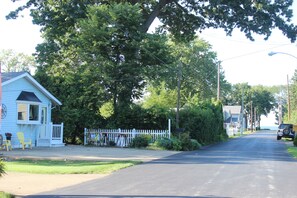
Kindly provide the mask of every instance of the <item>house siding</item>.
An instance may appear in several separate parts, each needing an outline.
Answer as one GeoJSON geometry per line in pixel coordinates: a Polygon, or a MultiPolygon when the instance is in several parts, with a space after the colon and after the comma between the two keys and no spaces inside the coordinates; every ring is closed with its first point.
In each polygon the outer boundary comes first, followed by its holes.
{"type": "MultiPolygon", "coordinates": [[[[2,86],[2,103],[6,105],[7,109],[7,113],[6,117],[2,119],[1,128],[1,133],[4,134],[8,132],[12,133],[12,138],[11,142],[13,147],[20,147],[17,137],[16,132],[20,131],[24,132],[25,138],[29,138],[32,140],[33,146],[36,146],[37,136],[40,129],[40,125],[32,124],[17,124],[17,104],[16,100],[19,95],[23,91],[33,92],[41,101],[43,105],[48,107],[48,113],[47,117],[49,121],[51,117],[51,101],[41,92],[29,82],[25,78],[21,78],[11,83],[2,86]]],[[[40,111],[39,114],[40,116],[40,111]]]]}

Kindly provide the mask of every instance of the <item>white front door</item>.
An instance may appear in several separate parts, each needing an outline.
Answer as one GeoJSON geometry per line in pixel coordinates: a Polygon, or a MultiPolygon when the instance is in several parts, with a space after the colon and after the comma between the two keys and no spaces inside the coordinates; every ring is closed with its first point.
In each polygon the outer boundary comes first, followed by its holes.
{"type": "Polygon", "coordinates": [[[41,126],[39,138],[41,139],[45,139],[49,138],[49,134],[47,134],[47,107],[45,106],[43,106],[41,110],[41,126]]]}

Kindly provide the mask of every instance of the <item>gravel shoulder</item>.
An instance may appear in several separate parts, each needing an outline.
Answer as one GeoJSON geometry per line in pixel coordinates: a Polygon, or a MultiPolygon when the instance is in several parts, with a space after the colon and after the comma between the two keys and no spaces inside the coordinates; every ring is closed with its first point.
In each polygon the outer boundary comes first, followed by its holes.
{"type": "Polygon", "coordinates": [[[67,174],[59,175],[39,174],[17,173],[9,172],[0,179],[0,191],[4,191],[19,196],[23,196],[35,194],[40,193],[46,191],[57,190],[57,189],[81,183],[88,181],[105,177],[107,175],[91,174],[67,174]]]}

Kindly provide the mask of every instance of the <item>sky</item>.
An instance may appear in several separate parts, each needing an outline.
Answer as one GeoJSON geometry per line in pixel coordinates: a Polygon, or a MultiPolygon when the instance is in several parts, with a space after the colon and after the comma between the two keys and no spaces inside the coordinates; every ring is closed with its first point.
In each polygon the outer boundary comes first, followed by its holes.
{"type": "MultiPolygon", "coordinates": [[[[213,51],[217,52],[218,59],[222,61],[222,69],[224,72],[227,81],[233,84],[246,82],[250,85],[263,85],[267,86],[278,85],[285,85],[287,82],[287,75],[291,78],[297,68],[297,59],[283,53],[287,53],[297,57],[297,43],[291,43],[279,30],[274,30],[268,41],[265,41],[263,36],[256,36],[256,41],[253,42],[248,40],[241,31],[234,31],[232,37],[226,36],[223,30],[219,29],[215,30],[211,29],[202,32],[199,36],[211,44],[213,51]],[[270,51],[282,52],[273,56],[267,56],[270,51]]],[[[14,10],[21,1],[17,3],[12,3],[11,0],[0,0],[0,50],[5,49],[12,49],[18,52],[22,52],[27,54],[31,54],[35,52],[35,46],[43,41],[40,35],[40,27],[32,24],[31,18],[28,14],[28,11],[23,14],[25,16],[14,20],[6,20],[5,17],[9,12],[10,10],[14,10]]],[[[295,16],[292,23],[297,24],[297,1],[295,1],[292,8],[295,16]]]]}

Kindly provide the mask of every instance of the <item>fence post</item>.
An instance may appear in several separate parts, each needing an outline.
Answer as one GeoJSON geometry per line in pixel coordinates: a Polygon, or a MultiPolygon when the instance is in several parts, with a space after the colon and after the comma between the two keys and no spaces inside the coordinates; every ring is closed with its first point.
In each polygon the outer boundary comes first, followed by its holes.
{"type": "Polygon", "coordinates": [[[171,121],[172,120],[168,119],[168,134],[170,140],[171,134],[171,121]]]}
{"type": "Polygon", "coordinates": [[[59,142],[63,144],[64,140],[64,124],[62,121],[61,126],[61,132],[60,130],[61,134],[61,140],[60,141],[62,142],[59,142]]]}
{"type": "Polygon", "coordinates": [[[137,129],[133,128],[132,133],[132,139],[134,139],[136,134],[136,130],[137,129]]]}
{"type": "Polygon", "coordinates": [[[87,129],[85,127],[84,129],[84,145],[86,145],[86,140],[87,142],[86,137],[87,129]]]}

